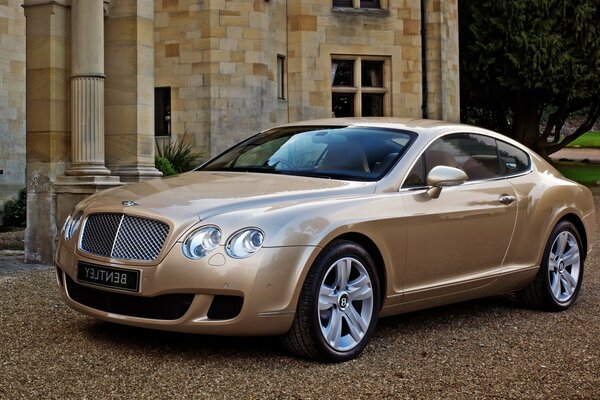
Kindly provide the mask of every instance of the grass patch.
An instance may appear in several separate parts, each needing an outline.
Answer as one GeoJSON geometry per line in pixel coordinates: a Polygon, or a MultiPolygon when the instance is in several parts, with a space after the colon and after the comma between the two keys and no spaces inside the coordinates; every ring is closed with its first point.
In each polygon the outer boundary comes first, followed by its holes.
{"type": "Polygon", "coordinates": [[[593,164],[573,162],[564,162],[562,161],[554,163],[554,166],[567,178],[588,186],[594,186],[599,184],[600,180],[600,164],[593,164]]]}
{"type": "Polygon", "coordinates": [[[584,134],[568,145],[566,146],[569,147],[593,148],[600,148],[600,131],[591,131],[584,134]]]}

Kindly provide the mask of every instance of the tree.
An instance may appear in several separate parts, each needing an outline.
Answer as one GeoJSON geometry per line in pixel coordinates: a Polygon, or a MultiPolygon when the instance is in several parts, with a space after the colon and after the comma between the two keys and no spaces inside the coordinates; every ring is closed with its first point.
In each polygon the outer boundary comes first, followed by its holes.
{"type": "Polygon", "coordinates": [[[463,120],[488,127],[502,132],[535,150],[544,157],[560,149],[591,129],[600,116],[600,0],[459,0],[460,28],[461,108],[463,120]],[[560,133],[567,119],[578,114],[580,123],[575,132],[561,141],[560,133]]]}

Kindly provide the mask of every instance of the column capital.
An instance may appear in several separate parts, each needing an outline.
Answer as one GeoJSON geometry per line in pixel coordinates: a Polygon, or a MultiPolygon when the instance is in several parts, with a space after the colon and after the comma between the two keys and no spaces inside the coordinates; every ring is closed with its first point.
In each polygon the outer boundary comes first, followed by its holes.
{"type": "Polygon", "coordinates": [[[23,8],[28,8],[38,6],[57,5],[61,6],[70,7],[71,5],[71,0],[24,0],[24,2],[22,5],[23,8]]]}

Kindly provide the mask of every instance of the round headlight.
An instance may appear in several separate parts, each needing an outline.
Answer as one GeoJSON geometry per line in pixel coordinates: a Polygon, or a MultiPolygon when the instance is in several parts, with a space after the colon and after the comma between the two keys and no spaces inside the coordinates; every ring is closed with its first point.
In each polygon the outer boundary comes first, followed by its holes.
{"type": "Polygon", "coordinates": [[[214,250],[219,244],[221,240],[221,232],[219,228],[212,226],[208,226],[196,230],[189,234],[185,240],[183,246],[183,252],[185,256],[191,259],[197,259],[205,256],[214,250]]]}
{"type": "Polygon", "coordinates": [[[70,240],[73,237],[81,222],[83,214],[83,211],[80,211],[74,214],[70,215],[65,222],[63,229],[63,233],[66,240],[70,240]]]}
{"type": "Polygon", "coordinates": [[[245,258],[250,256],[259,250],[263,246],[264,240],[264,232],[257,228],[246,228],[239,231],[229,238],[226,244],[226,251],[228,255],[234,258],[245,258]]]}

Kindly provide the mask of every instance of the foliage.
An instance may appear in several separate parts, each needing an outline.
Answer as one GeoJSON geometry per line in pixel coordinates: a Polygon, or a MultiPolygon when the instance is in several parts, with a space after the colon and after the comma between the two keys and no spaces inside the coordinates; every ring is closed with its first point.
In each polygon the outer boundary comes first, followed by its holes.
{"type": "Polygon", "coordinates": [[[177,173],[173,167],[171,163],[167,158],[159,156],[155,156],[155,166],[159,171],[163,173],[163,176],[170,176],[177,175],[177,173]]]}
{"type": "Polygon", "coordinates": [[[172,142],[162,147],[157,145],[157,158],[164,158],[168,160],[176,173],[181,173],[189,171],[197,167],[199,163],[200,154],[193,151],[193,148],[191,144],[186,144],[185,141],[186,134],[185,133],[181,141],[172,142]]]}
{"type": "Polygon", "coordinates": [[[590,132],[586,133],[578,138],[574,141],[570,143],[567,147],[571,147],[594,148],[600,148],[600,131],[590,132]]]}
{"type": "Polygon", "coordinates": [[[563,161],[554,163],[554,166],[566,177],[585,185],[590,186],[600,185],[600,172],[599,174],[600,166],[595,164],[572,162],[561,162],[563,161]]]}
{"type": "Polygon", "coordinates": [[[600,28],[600,2],[596,0],[460,0],[460,53],[462,117],[464,121],[496,129],[516,139],[545,156],[560,149],[591,129],[600,116],[600,28]],[[576,112],[584,115],[580,125],[572,135],[560,143],[560,132],[566,120],[576,112]]]}
{"type": "Polygon", "coordinates": [[[26,207],[27,203],[26,201],[27,193],[25,187],[19,191],[18,198],[10,200],[5,203],[4,212],[3,223],[5,226],[22,227],[26,227],[26,207]]]}

